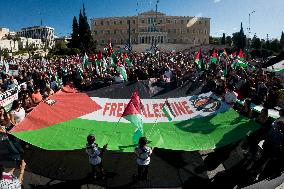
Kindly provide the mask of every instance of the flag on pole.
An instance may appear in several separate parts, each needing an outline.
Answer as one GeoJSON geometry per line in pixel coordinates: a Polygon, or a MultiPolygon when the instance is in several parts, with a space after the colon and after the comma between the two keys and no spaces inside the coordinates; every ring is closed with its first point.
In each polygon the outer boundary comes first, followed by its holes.
{"type": "Polygon", "coordinates": [[[217,56],[217,51],[214,47],[211,57],[211,62],[212,64],[216,64],[217,63],[217,59],[218,55],[217,56]]]}
{"type": "Polygon", "coordinates": [[[233,67],[236,68],[240,67],[243,68],[247,68],[248,66],[249,65],[245,62],[239,59],[238,58],[233,67]]]}
{"type": "Polygon", "coordinates": [[[85,68],[87,66],[89,62],[88,61],[88,57],[86,53],[85,54],[83,57],[82,63],[85,68]]]}
{"type": "Polygon", "coordinates": [[[107,55],[110,56],[113,54],[113,50],[111,42],[111,41],[110,39],[107,51],[107,55]]]}
{"type": "Polygon", "coordinates": [[[128,55],[129,54],[125,53],[123,54],[124,62],[129,66],[127,67],[132,67],[133,65],[131,61],[129,60],[128,55]]]}
{"type": "Polygon", "coordinates": [[[127,73],[125,68],[122,64],[118,64],[120,65],[117,65],[116,70],[119,74],[121,74],[124,80],[127,81],[128,81],[128,78],[127,73]]]}
{"type": "Polygon", "coordinates": [[[137,91],[134,91],[134,92],[131,98],[122,115],[122,117],[132,123],[136,128],[135,132],[133,136],[133,142],[136,143],[137,143],[140,137],[142,137],[143,133],[143,126],[142,113],[141,115],[142,109],[142,104],[139,95],[137,91]]]}
{"type": "Polygon", "coordinates": [[[199,69],[204,69],[204,65],[202,60],[201,49],[202,51],[201,47],[200,49],[197,53],[195,57],[194,62],[198,65],[199,69]]]}
{"type": "Polygon", "coordinates": [[[238,59],[242,61],[245,61],[245,55],[242,49],[241,48],[238,55],[238,59]]]}
{"type": "Polygon", "coordinates": [[[230,57],[232,59],[233,59],[237,56],[237,52],[235,52],[231,54],[230,57]]]}
{"type": "Polygon", "coordinates": [[[168,100],[166,100],[162,108],[162,110],[169,121],[172,121],[175,116],[176,118],[176,116],[169,103],[168,100]]]}

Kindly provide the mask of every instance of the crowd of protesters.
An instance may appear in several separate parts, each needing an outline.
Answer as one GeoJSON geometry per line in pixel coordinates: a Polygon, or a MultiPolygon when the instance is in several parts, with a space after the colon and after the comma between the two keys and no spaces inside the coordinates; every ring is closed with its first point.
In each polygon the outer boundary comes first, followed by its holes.
{"type": "MultiPolygon", "coordinates": [[[[100,52],[96,55],[90,55],[87,62],[85,56],[73,56],[48,60],[20,59],[11,58],[3,61],[3,66],[0,77],[0,91],[4,92],[21,84],[18,100],[14,100],[11,110],[7,113],[3,106],[0,109],[0,114],[1,132],[9,132],[16,125],[24,119],[26,114],[30,112],[40,103],[59,90],[65,85],[70,83],[78,89],[84,91],[97,89],[117,83],[121,83],[126,81],[133,82],[140,80],[150,80],[155,83],[169,84],[174,83],[179,86],[185,85],[190,80],[202,82],[204,85],[202,92],[212,91],[218,95],[222,96],[226,102],[237,109],[240,114],[254,119],[264,126],[257,132],[257,136],[251,137],[249,144],[257,144],[262,140],[268,139],[263,148],[270,149],[269,153],[265,152],[265,157],[274,149],[274,154],[281,152],[283,155],[284,147],[283,121],[284,111],[280,110],[280,118],[274,122],[274,127],[271,126],[272,121],[268,119],[268,109],[274,108],[278,106],[282,108],[283,81],[273,73],[263,71],[260,65],[250,65],[245,68],[232,66],[238,57],[228,56],[225,54],[219,56],[217,62],[211,63],[210,57],[212,53],[206,52],[202,52],[203,56],[201,58],[203,65],[201,66],[195,63],[196,56],[195,52],[185,51],[186,52],[154,53],[130,53],[130,54],[118,52],[111,55],[104,54],[100,52]],[[18,63],[18,76],[13,76],[6,72],[6,67],[9,62],[18,63]],[[251,107],[252,103],[263,106],[264,108],[259,116],[254,116],[251,107]],[[244,100],[244,105],[240,108],[235,106],[237,99],[244,100]],[[120,71],[116,67],[123,67],[127,76],[127,80],[120,71]],[[277,149],[271,147],[271,145],[276,145],[277,149]]],[[[142,174],[140,169],[139,178],[142,174]]],[[[259,162],[264,162],[262,158],[259,162]]]]}

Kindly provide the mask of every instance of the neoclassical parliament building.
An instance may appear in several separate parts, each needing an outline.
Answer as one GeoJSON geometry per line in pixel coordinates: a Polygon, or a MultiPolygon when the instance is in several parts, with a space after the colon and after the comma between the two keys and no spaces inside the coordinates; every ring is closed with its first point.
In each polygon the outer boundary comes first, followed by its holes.
{"type": "Polygon", "coordinates": [[[203,45],[209,44],[210,24],[210,18],[199,17],[181,16],[169,16],[163,13],[152,11],[148,11],[137,15],[139,16],[118,17],[96,18],[91,19],[91,28],[94,39],[98,45],[105,45],[111,40],[114,45],[127,44],[129,40],[129,30],[130,34],[131,44],[152,44],[155,40],[157,44],[189,44],[196,45],[205,44],[203,45]]]}

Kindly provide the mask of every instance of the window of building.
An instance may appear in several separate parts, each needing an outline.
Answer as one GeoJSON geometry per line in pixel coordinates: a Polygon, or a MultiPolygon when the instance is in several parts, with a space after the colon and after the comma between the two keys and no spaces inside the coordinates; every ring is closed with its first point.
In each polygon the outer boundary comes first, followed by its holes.
{"type": "Polygon", "coordinates": [[[104,38],[103,40],[102,38],[101,43],[104,44],[105,42],[104,38]]]}
{"type": "Polygon", "coordinates": [[[107,30],[106,32],[109,36],[110,34],[110,30],[107,30]]]}
{"type": "Polygon", "coordinates": [[[161,20],[160,19],[159,24],[162,24],[163,22],[163,20],[161,20]]]}
{"type": "Polygon", "coordinates": [[[145,23],[145,20],[143,19],[142,18],[141,23],[145,23]]]}
{"type": "Polygon", "coordinates": [[[94,34],[97,35],[97,31],[94,31],[94,34]]]}
{"type": "Polygon", "coordinates": [[[192,33],[195,34],[195,29],[194,30],[193,28],[192,33]]]}
{"type": "Polygon", "coordinates": [[[134,33],[136,33],[136,30],[134,29],[131,31],[134,33]]]}
{"type": "Polygon", "coordinates": [[[184,40],[180,39],[180,43],[184,42],[182,41],[184,40]]]}
{"type": "Polygon", "coordinates": [[[168,33],[171,33],[171,31],[172,30],[168,29],[168,33]]]}
{"type": "Polygon", "coordinates": [[[170,39],[168,39],[168,43],[170,43],[170,39]]]}
{"type": "Polygon", "coordinates": [[[122,19],[120,22],[121,26],[123,22],[122,23],[122,19]]]}
{"type": "Polygon", "coordinates": [[[204,21],[205,26],[207,23],[207,21],[204,21]]]}
{"type": "Polygon", "coordinates": [[[102,20],[101,23],[102,27],[104,23],[102,20]]]}
{"type": "Polygon", "coordinates": [[[97,22],[94,22],[94,25],[97,25],[97,22]]]}
{"type": "Polygon", "coordinates": [[[184,20],[181,20],[181,24],[184,24],[184,20]]]}
{"type": "Polygon", "coordinates": [[[143,36],[141,42],[141,43],[145,43],[144,38],[143,36]]]}
{"type": "Polygon", "coordinates": [[[199,21],[199,24],[202,24],[202,21],[199,21]]]}
{"type": "Polygon", "coordinates": [[[173,33],[176,33],[177,32],[176,29],[173,29],[173,33]]]}
{"type": "Polygon", "coordinates": [[[177,39],[174,39],[174,43],[178,42],[177,41],[177,39]]]}
{"type": "Polygon", "coordinates": [[[167,19],[167,23],[171,23],[170,19],[167,19]]]}
{"type": "Polygon", "coordinates": [[[112,31],[114,32],[115,35],[117,32],[117,30],[112,31]]]}
{"type": "Polygon", "coordinates": [[[107,21],[107,25],[110,25],[110,23],[111,22],[107,21]]]}
{"type": "Polygon", "coordinates": [[[199,34],[201,34],[201,30],[199,28],[199,34]]]}
{"type": "Polygon", "coordinates": [[[204,34],[207,34],[207,32],[208,31],[204,30],[204,34]]]}
{"type": "Polygon", "coordinates": [[[187,33],[190,33],[190,31],[191,30],[187,29],[187,33]]]}
{"type": "Polygon", "coordinates": [[[165,42],[164,41],[164,37],[162,35],[161,37],[161,43],[165,42]]]}
{"type": "Polygon", "coordinates": [[[135,24],[135,20],[133,20],[132,23],[135,24]]]}
{"type": "Polygon", "coordinates": [[[121,39],[121,44],[123,44],[123,39],[121,39]]]}
{"type": "Polygon", "coordinates": [[[174,20],[174,24],[177,24],[177,20],[174,20]]]}
{"type": "Polygon", "coordinates": [[[120,33],[123,34],[123,30],[120,30],[120,33]]]}

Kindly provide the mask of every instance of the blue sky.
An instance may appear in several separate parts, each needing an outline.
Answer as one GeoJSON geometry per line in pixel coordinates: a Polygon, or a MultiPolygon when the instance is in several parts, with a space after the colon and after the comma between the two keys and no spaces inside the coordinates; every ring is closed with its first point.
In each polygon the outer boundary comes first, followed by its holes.
{"type": "MultiPolygon", "coordinates": [[[[88,18],[96,17],[119,16],[137,15],[137,14],[151,9],[155,9],[156,0],[10,0],[0,0],[0,27],[6,27],[16,31],[23,27],[39,25],[42,17],[44,24],[55,28],[55,33],[61,36],[71,34],[72,16],[77,16],[81,7],[83,2],[85,3],[86,11],[88,18]]],[[[248,22],[249,18],[248,14],[254,10],[256,11],[251,17],[251,30],[252,36],[255,32],[260,38],[266,38],[267,32],[270,38],[280,38],[281,31],[284,31],[284,0],[198,0],[160,0],[158,10],[169,15],[194,16],[211,17],[211,36],[221,36],[223,32],[229,35],[240,30],[240,24],[242,21],[246,34],[247,32],[248,22]]]]}

